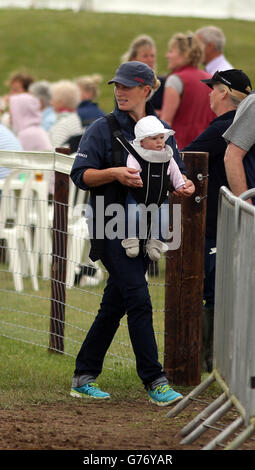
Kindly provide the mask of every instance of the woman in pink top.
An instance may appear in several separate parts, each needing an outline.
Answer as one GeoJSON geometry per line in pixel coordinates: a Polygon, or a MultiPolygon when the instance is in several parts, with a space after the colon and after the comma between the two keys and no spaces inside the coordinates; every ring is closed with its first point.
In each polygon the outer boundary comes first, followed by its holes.
{"type": "Polygon", "coordinates": [[[11,121],[13,130],[20,142],[24,150],[31,151],[43,151],[52,150],[52,146],[48,134],[42,126],[42,121],[40,109],[40,101],[34,96],[29,93],[22,93],[10,96],[10,105],[11,121]]]}
{"type": "Polygon", "coordinates": [[[198,39],[192,33],[186,34],[179,33],[174,35],[169,42],[168,51],[166,55],[168,62],[168,67],[172,72],[167,79],[165,85],[162,110],[160,116],[161,119],[166,121],[175,131],[175,136],[179,149],[183,148],[191,142],[206,129],[215,116],[210,107],[209,96],[209,92],[201,81],[212,77],[209,74],[198,67],[202,57],[202,49],[198,39]]]}

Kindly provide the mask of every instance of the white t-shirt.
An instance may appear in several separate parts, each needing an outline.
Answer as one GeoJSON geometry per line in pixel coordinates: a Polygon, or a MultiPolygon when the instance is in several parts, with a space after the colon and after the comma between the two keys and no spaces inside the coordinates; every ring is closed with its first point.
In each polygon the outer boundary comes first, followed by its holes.
{"type": "Polygon", "coordinates": [[[208,63],[206,64],[205,69],[208,73],[212,75],[216,72],[219,71],[223,71],[231,69],[233,69],[233,66],[227,60],[223,54],[220,55],[212,60],[208,63]]]}
{"type": "Polygon", "coordinates": [[[183,83],[181,79],[178,75],[174,74],[171,74],[166,80],[165,85],[166,89],[167,87],[171,87],[175,89],[178,93],[181,97],[181,95],[183,91],[183,83]]]}

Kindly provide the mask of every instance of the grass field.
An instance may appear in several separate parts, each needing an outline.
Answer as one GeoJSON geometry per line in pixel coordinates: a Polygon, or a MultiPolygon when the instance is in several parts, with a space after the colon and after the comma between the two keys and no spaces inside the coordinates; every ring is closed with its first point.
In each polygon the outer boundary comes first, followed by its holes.
{"type": "MultiPolygon", "coordinates": [[[[29,278],[24,278],[24,291],[19,293],[14,290],[12,275],[6,271],[7,265],[1,264],[0,269],[0,312],[1,334],[10,337],[47,348],[49,344],[49,339],[51,304],[51,282],[39,278],[39,291],[35,292],[31,287],[31,282],[29,278]]],[[[102,294],[105,284],[105,279],[97,286],[85,286],[84,288],[76,287],[66,290],[65,314],[64,350],[66,354],[75,357],[84,338],[92,323],[100,305],[102,294]]],[[[149,286],[154,308],[154,322],[161,360],[163,359],[164,343],[164,268],[162,265],[160,277],[149,279],[149,286]]],[[[110,355],[106,362],[108,368],[113,368],[117,364],[127,361],[128,368],[134,362],[134,357],[129,338],[126,320],[124,316],[119,330],[110,349],[110,355]]]]}
{"type": "MultiPolygon", "coordinates": [[[[243,69],[255,84],[254,22],[231,20],[219,20],[187,18],[155,17],[147,15],[106,14],[87,12],[75,13],[71,11],[5,10],[0,9],[0,40],[1,44],[0,65],[0,94],[4,94],[8,89],[4,83],[11,72],[24,67],[38,78],[53,81],[64,78],[72,79],[83,74],[101,73],[104,79],[100,101],[100,106],[109,112],[113,106],[112,88],[106,84],[119,64],[121,55],[126,51],[131,40],[137,35],[143,33],[151,35],[155,40],[158,52],[158,70],[160,74],[167,72],[165,55],[168,41],[172,34],[178,31],[194,30],[206,24],[214,24],[220,26],[226,34],[227,42],[225,53],[230,62],[237,68],[243,69]]],[[[0,407],[4,408],[29,403],[53,402],[66,399],[66,392],[69,388],[74,366],[74,358],[66,355],[48,353],[47,349],[1,337],[0,346],[0,407]]],[[[118,368],[104,371],[100,380],[101,385],[110,391],[114,390],[115,395],[129,393],[134,397],[143,390],[133,366],[127,374],[118,364],[118,368]]],[[[23,306],[20,299],[14,298],[1,291],[0,296],[1,305],[9,309],[17,309],[17,304],[23,311],[32,310],[45,314],[45,305],[36,299],[32,302],[29,297],[23,306]]],[[[157,286],[155,286],[152,296],[163,299],[163,294],[159,294],[157,286]]],[[[75,300],[71,291],[68,295],[68,303],[73,304],[75,300]]],[[[47,297],[49,293],[48,284],[40,295],[47,297]]],[[[98,299],[92,296],[93,310],[96,310],[98,299]]],[[[49,319],[46,315],[43,321],[48,325],[49,319]]],[[[31,314],[26,317],[30,325],[31,314]]],[[[49,301],[47,301],[47,312],[49,309],[49,301]]],[[[31,335],[36,337],[32,330],[31,335]]],[[[78,340],[82,339],[79,333],[78,340]]],[[[87,305],[89,312],[91,307],[87,305]]]]}
{"type": "Polygon", "coordinates": [[[112,88],[106,84],[120,63],[120,58],[127,49],[130,42],[136,35],[143,33],[151,35],[156,42],[158,54],[158,70],[160,74],[167,72],[167,63],[165,57],[168,41],[173,33],[180,31],[193,31],[206,24],[216,24],[224,30],[227,40],[225,52],[227,57],[234,67],[243,69],[255,84],[254,31],[254,22],[235,20],[222,20],[164,17],[159,16],[84,12],[76,13],[69,11],[37,10],[0,10],[0,41],[1,45],[0,64],[0,94],[7,92],[5,84],[10,72],[24,66],[39,79],[47,79],[52,81],[64,78],[71,79],[84,74],[101,73],[104,79],[100,101],[101,106],[107,111],[111,111],[113,105],[112,88]]]}
{"type": "MultiPolygon", "coordinates": [[[[0,408],[11,408],[18,405],[47,403],[69,400],[68,393],[75,364],[74,358],[93,319],[101,298],[102,286],[95,297],[95,291],[90,294],[89,290],[75,289],[68,291],[66,301],[65,354],[58,353],[49,351],[50,282],[40,281],[40,290],[34,298],[29,296],[36,294],[29,288],[29,280],[22,296],[11,289],[0,293],[0,323],[1,333],[6,337],[0,336],[0,408]],[[85,313],[84,308],[88,312],[93,312],[92,316],[85,313]]],[[[100,378],[100,385],[110,391],[115,399],[128,397],[131,392],[133,398],[138,397],[143,393],[143,387],[136,373],[134,362],[130,362],[130,358],[134,360],[125,318],[105,361],[105,368],[100,378]],[[122,357],[127,357],[127,362],[123,361],[122,357]]],[[[164,332],[164,321],[163,312],[156,312],[154,320],[155,328],[160,351],[163,351],[164,332]]],[[[151,288],[152,300],[155,306],[163,307],[164,291],[163,283],[160,288],[161,292],[159,296],[159,286],[156,293],[154,287],[151,288]]],[[[11,279],[7,284],[1,275],[1,289],[7,285],[11,286],[11,279]]],[[[160,359],[164,360],[161,352],[160,359]]]]}
{"type": "MultiPolygon", "coordinates": [[[[39,279],[39,292],[32,291],[30,278],[24,279],[24,290],[21,294],[14,291],[12,275],[6,271],[6,265],[1,264],[0,270],[0,408],[9,407],[26,403],[44,403],[68,399],[68,392],[75,364],[75,358],[82,342],[94,318],[99,307],[104,286],[104,281],[96,287],[73,288],[66,291],[64,354],[49,351],[49,339],[51,303],[51,285],[50,281],[39,279]]],[[[134,391],[134,395],[144,390],[136,374],[134,358],[125,316],[105,359],[105,366],[100,383],[108,389],[113,389],[113,395],[117,398],[134,391]]],[[[162,259],[160,267],[160,276],[149,279],[150,290],[154,309],[154,326],[159,349],[159,357],[163,363],[164,339],[164,263],[162,259]]]]}
{"type": "MultiPolygon", "coordinates": [[[[1,382],[0,393],[0,408],[11,408],[28,404],[35,404],[50,403],[70,400],[69,393],[74,367],[74,360],[66,355],[54,354],[37,346],[32,345],[15,341],[1,337],[0,346],[0,355],[1,359],[0,368],[0,378],[1,382]]],[[[126,369],[119,366],[114,370],[104,370],[99,379],[99,384],[106,389],[113,395],[115,399],[128,397],[130,393],[134,399],[143,393],[143,386],[138,378],[134,368],[126,369]]]]}

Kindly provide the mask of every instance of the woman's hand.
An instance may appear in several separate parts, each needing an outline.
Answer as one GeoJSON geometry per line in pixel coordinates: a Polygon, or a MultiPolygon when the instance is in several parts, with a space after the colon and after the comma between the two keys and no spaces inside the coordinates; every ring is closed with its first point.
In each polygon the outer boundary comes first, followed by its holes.
{"type": "Polygon", "coordinates": [[[126,167],[116,167],[118,168],[114,168],[115,172],[115,176],[118,181],[123,185],[135,188],[139,188],[143,187],[142,179],[141,178],[137,169],[126,167]]]}
{"type": "Polygon", "coordinates": [[[118,180],[122,184],[126,186],[137,188],[142,187],[143,185],[141,178],[137,169],[125,167],[113,167],[101,170],[90,168],[83,172],[83,180],[88,187],[98,187],[98,186],[113,182],[114,180],[118,180]]]}

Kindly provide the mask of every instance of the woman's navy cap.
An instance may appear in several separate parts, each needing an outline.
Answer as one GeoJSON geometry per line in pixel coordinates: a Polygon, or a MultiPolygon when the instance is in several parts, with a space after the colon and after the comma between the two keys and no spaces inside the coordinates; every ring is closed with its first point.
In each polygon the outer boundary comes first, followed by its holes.
{"type": "Polygon", "coordinates": [[[133,87],[141,85],[147,85],[152,86],[154,81],[154,73],[152,69],[146,64],[138,61],[132,61],[121,64],[117,70],[114,78],[107,83],[110,84],[116,82],[128,87],[133,87]]]}

